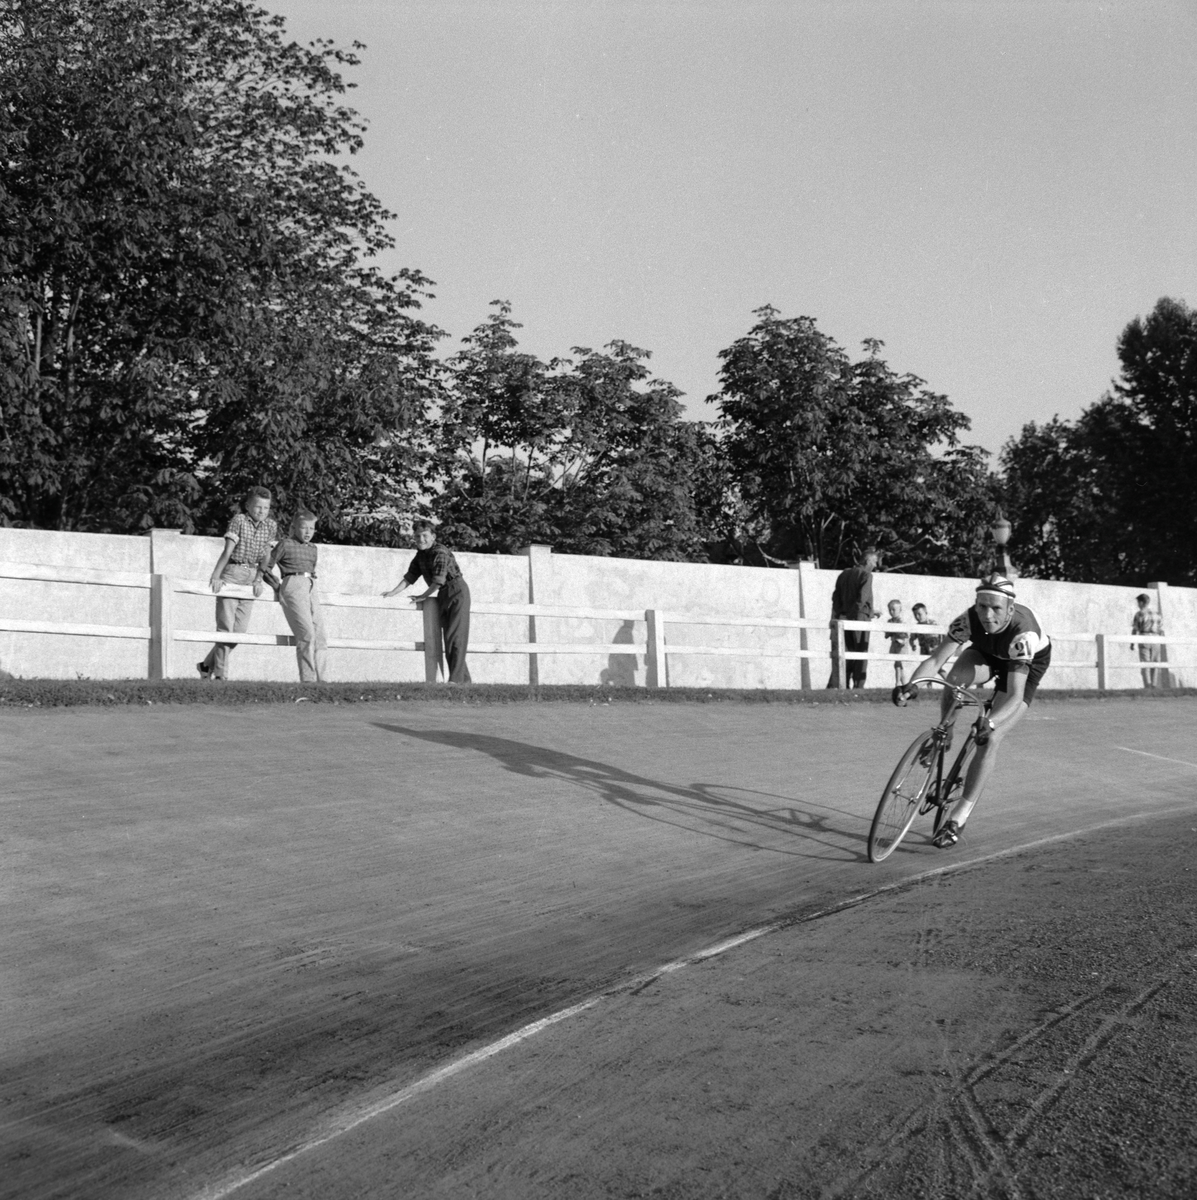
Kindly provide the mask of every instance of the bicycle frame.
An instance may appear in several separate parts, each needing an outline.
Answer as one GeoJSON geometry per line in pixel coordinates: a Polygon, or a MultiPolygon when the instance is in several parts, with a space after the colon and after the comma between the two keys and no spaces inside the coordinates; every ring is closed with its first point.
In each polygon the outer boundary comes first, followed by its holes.
{"type": "Polygon", "coordinates": [[[956,708],[977,707],[978,714],[950,767],[944,771],[949,732],[942,722],[914,740],[900,759],[884,789],[871,824],[868,840],[869,861],[879,862],[887,858],[900,843],[917,817],[935,811],[933,836],[938,833],[951,808],[963,793],[970,758],[976,746],[986,740],[992,727],[988,719],[992,701],[977,693],[938,676],[917,681],[951,689],[956,708]]]}
{"type": "MultiPolygon", "coordinates": [[[[907,684],[908,688],[926,684],[938,685],[953,692],[957,710],[968,707],[978,707],[978,713],[957,756],[957,762],[967,753],[971,743],[979,742],[993,704],[993,697],[988,697],[955,684],[940,676],[919,680],[917,684],[907,684]]],[[[956,800],[943,794],[944,767],[947,744],[947,732],[937,723],[933,732],[936,742],[936,774],[934,787],[930,788],[918,814],[923,816],[934,808],[944,809],[956,800]]],[[[935,823],[936,830],[946,814],[940,814],[935,823]]]]}

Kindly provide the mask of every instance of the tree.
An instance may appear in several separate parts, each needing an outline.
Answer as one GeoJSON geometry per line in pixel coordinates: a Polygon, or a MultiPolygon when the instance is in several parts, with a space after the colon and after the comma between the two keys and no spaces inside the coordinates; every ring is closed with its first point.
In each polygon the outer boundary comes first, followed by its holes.
{"type": "Polygon", "coordinates": [[[324,533],[347,537],[393,510],[408,509],[417,456],[410,447],[435,380],[430,357],[437,331],[412,316],[428,284],[416,271],[384,279],[367,259],[389,244],[388,215],[341,159],[361,146],[362,123],[340,100],[346,88],[338,72],[357,58],[324,42],[305,49],[284,40],[282,20],[239,0],[0,0],[0,223],[0,520],[47,527],[126,531],[157,523],[217,530],[229,498],[254,481],[275,486],[284,503],[302,498],[325,519],[324,533]]]}
{"type": "Polygon", "coordinates": [[[894,568],[951,574],[974,572],[985,562],[986,532],[996,506],[983,449],[958,443],[969,420],[914,375],[896,375],[880,357],[881,341],[866,341],[866,357],[856,363],[808,317],[785,319],[767,305],[752,330],[721,353],[720,392],[708,399],[718,405],[723,443],[733,478],[758,533],[766,559],[789,560],[808,555],[824,567],[841,567],[854,561],[866,544],[877,544],[894,568]]]}
{"type": "Polygon", "coordinates": [[[1138,585],[1157,579],[1182,584],[1197,580],[1197,350],[1197,315],[1180,301],[1163,298],[1146,319],[1134,318],[1117,341],[1122,373],[1114,388],[1070,423],[1056,417],[1043,425],[1027,424],[1018,438],[1008,441],[1001,454],[1004,494],[1013,519],[1013,543],[1023,570],[1042,577],[1138,585]]]}
{"type": "Polygon", "coordinates": [[[432,502],[448,536],[462,547],[507,553],[537,541],[567,552],[637,558],[683,559],[702,556],[704,539],[691,497],[692,473],[706,451],[701,430],[680,418],[679,393],[670,383],[650,378],[645,352],[618,340],[601,351],[575,347],[574,358],[543,362],[518,348],[509,304],[496,301],[490,318],[463,341],[463,350],[449,362],[452,379],[441,414],[439,463],[443,489],[432,502]]]}

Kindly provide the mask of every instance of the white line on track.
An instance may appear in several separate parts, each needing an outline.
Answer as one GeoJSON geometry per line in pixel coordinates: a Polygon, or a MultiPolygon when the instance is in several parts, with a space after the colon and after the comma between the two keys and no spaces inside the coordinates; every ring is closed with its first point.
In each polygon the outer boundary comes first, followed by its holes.
{"type": "Polygon", "coordinates": [[[952,862],[869,890],[818,911],[778,921],[745,932],[648,972],[606,991],[529,1024],[434,1071],[390,1095],[340,1117],[333,1126],[251,1171],[213,1184],[192,1196],[192,1200],[221,1200],[300,1157],[319,1148],[496,1055],[529,1040],[550,1027],[574,1017],[598,1005],[602,1001],[642,989],[654,981],[690,965],[705,961],[770,934],[831,915],[931,878],[966,869],[1106,829],[1148,819],[1194,811],[1194,805],[1190,804],[1117,818],[1082,829],[1054,835],[970,859],[952,862]]]}
{"type": "Polygon", "coordinates": [[[1167,762],[1179,764],[1197,768],[1197,763],[1188,762],[1187,760],[1181,760],[1127,747],[1118,746],[1117,749],[1167,762]]]}

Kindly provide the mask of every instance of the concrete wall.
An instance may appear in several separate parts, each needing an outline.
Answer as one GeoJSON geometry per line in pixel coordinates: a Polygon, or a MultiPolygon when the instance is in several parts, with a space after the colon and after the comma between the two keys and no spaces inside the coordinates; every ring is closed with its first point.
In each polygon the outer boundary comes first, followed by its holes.
{"type": "MultiPolygon", "coordinates": [[[[596,642],[595,654],[539,655],[536,670],[542,683],[588,682],[645,685],[647,660],[643,651],[611,652],[610,643],[645,644],[644,609],[663,614],[667,643],[744,648],[743,656],[669,656],[666,676],[669,686],[760,688],[824,687],[831,671],[827,631],[694,624],[686,615],[827,620],[836,573],[804,565],[793,571],[559,555],[537,546],[520,556],[459,554],[476,605],[502,604],[635,610],[638,619],[534,618],[536,642],[596,642]],[[820,653],[805,666],[797,657],[762,657],[753,648],[798,649],[805,644],[820,653]]],[[[1057,645],[1044,688],[1096,687],[1094,633],[1129,633],[1138,591],[1153,591],[1169,635],[1197,637],[1197,589],[1140,589],[1020,579],[1019,599],[1034,608],[1057,645]]],[[[158,530],[143,538],[0,529],[0,561],[207,581],[223,541],[158,530]]],[[[22,677],[145,678],[150,648],[141,640],[0,632],[0,669],[22,677]]],[[[149,624],[149,589],[0,579],[0,616],[22,619],[142,627],[149,624]]],[[[322,594],[377,595],[398,583],[414,551],[361,547],[320,546],[322,594]]],[[[889,600],[900,599],[907,622],[915,602],[925,603],[933,620],[945,625],[972,602],[975,580],[878,573],[874,585],[875,605],[884,611],[889,600]]],[[[387,609],[325,608],[330,637],[421,641],[423,620],[408,602],[396,600],[387,609]]],[[[425,678],[421,652],[337,649],[329,653],[332,679],[416,681],[425,678]]],[[[292,648],[242,645],[233,653],[232,676],[245,679],[291,679],[297,676],[292,648]]],[[[475,653],[470,658],[471,673],[478,682],[526,682],[530,675],[527,655],[475,653]]],[[[529,641],[529,618],[474,613],[471,636],[474,643],[529,641]]],[[[214,629],[214,601],[209,595],[177,595],[173,615],[175,629],[214,629]]],[[[1110,647],[1113,687],[1141,687],[1136,656],[1126,645],[1110,647]]],[[[1170,678],[1175,685],[1197,686],[1197,645],[1169,649],[1170,678]]],[[[250,631],[288,633],[279,605],[263,600],[256,605],[250,631]]],[[[188,676],[207,649],[203,644],[177,642],[175,675],[188,676]]],[[[890,664],[876,661],[869,666],[869,684],[888,687],[894,678],[890,664]]],[[[870,648],[885,648],[880,632],[870,648]]]]}
{"type": "MultiPolygon", "coordinates": [[[[148,665],[148,643],[133,640],[0,632],[0,669],[19,676],[62,678],[145,678],[148,665]]],[[[149,591],[143,589],[0,579],[0,614],[25,620],[137,627],[149,625],[149,591]]],[[[88,535],[0,528],[0,561],[134,574],[150,572],[150,542],[148,538],[102,535],[88,535]]]]}
{"type": "MultiPolygon", "coordinates": [[[[1159,589],[1159,608],[1163,617],[1165,633],[1172,636],[1184,636],[1197,639],[1197,589],[1173,588],[1165,586],[1159,589]]],[[[1173,686],[1197,687],[1197,645],[1167,648],[1169,663],[1169,676],[1173,686]]]]}
{"type": "MultiPolygon", "coordinates": [[[[533,556],[535,604],[639,610],[653,608],[663,612],[668,643],[710,646],[745,646],[744,657],[675,656],[667,660],[668,685],[743,688],[799,688],[801,659],[762,658],[752,652],[755,645],[799,648],[799,630],[686,624],[684,615],[715,615],[801,618],[801,592],[798,572],[714,565],[653,562],[543,553],[533,556]]],[[[644,685],[646,669],[645,655],[603,653],[592,656],[543,656],[539,670],[542,684],[584,681],[644,685]]],[[[646,642],[645,622],[574,620],[537,617],[538,641],[646,642]]]]}

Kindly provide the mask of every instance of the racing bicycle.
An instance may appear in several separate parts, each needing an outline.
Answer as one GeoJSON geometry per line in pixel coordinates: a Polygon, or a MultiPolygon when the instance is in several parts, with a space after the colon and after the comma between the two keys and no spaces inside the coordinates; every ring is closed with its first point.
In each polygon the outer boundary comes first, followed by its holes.
{"type": "MultiPolygon", "coordinates": [[[[887,858],[900,843],[918,816],[934,813],[932,832],[933,838],[947,820],[952,807],[961,797],[969,766],[979,745],[985,744],[992,729],[989,717],[993,699],[951,683],[940,676],[918,680],[919,684],[937,684],[953,691],[958,708],[977,707],[977,716],[951,766],[945,772],[945,761],[949,748],[951,730],[939,724],[917,738],[900,759],[883,792],[874,816],[868,839],[869,862],[877,863],[887,858]]],[[[909,694],[916,685],[906,685],[902,692],[909,694]]]]}

